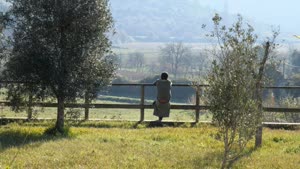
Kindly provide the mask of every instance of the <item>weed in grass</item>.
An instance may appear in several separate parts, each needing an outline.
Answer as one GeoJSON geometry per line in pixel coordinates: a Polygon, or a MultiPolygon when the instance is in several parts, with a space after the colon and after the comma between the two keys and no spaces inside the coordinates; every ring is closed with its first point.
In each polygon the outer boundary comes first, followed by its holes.
{"type": "Polygon", "coordinates": [[[136,123],[136,126],[133,128],[140,129],[144,129],[148,127],[149,126],[145,123],[136,123]]]}
{"type": "Polygon", "coordinates": [[[286,149],[285,152],[288,153],[300,154],[300,145],[297,147],[291,147],[286,149]]]}
{"type": "Polygon", "coordinates": [[[277,143],[282,142],[287,142],[287,140],[281,137],[275,137],[274,136],[273,141],[277,143]]]}
{"type": "Polygon", "coordinates": [[[98,141],[100,144],[101,142],[104,143],[113,142],[113,140],[109,138],[99,138],[98,141]]]}
{"type": "Polygon", "coordinates": [[[166,136],[165,136],[156,135],[152,137],[152,140],[155,141],[160,142],[165,141],[170,139],[166,136]]]}

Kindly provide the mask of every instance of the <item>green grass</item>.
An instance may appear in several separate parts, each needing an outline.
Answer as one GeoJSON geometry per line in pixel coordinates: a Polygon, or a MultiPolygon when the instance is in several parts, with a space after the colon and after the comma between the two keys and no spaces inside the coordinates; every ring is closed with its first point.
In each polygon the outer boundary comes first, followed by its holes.
{"type": "MultiPolygon", "coordinates": [[[[222,152],[222,142],[215,139],[216,128],[206,125],[200,125],[196,127],[189,127],[188,124],[180,127],[164,127],[150,128],[145,124],[136,124],[132,122],[103,122],[99,123],[87,122],[78,127],[72,127],[68,136],[61,136],[53,137],[42,134],[50,124],[12,124],[0,127],[0,168],[64,168],[128,168],[219,168],[222,152]]],[[[262,168],[266,169],[281,168],[298,168],[300,164],[300,131],[274,130],[264,129],[263,143],[263,147],[248,154],[234,164],[234,168],[262,168]]]]}

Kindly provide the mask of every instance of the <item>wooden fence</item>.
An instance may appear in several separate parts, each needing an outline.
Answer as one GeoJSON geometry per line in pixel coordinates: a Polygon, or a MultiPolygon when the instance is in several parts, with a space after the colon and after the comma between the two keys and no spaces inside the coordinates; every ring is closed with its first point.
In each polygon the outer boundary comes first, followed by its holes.
{"type": "MultiPolygon", "coordinates": [[[[139,121],[144,121],[145,108],[146,109],[153,109],[153,106],[150,104],[145,104],[145,88],[151,86],[153,86],[153,84],[112,84],[112,86],[139,86],[140,88],[140,103],[138,104],[93,104],[83,103],[65,104],[65,107],[74,108],[84,108],[85,110],[85,120],[89,120],[89,109],[92,108],[100,108],[133,109],[140,109],[140,117],[139,121]]],[[[208,105],[204,105],[200,103],[201,92],[204,88],[209,86],[207,85],[201,85],[179,84],[174,84],[171,86],[182,87],[193,87],[195,90],[195,104],[193,105],[181,104],[175,104],[171,105],[171,109],[194,110],[195,110],[195,123],[199,122],[200,112],[200,110],[206,110],[210,109],[208,105]]],[[[300,107],[298,108],[292,108],[272,107],[265,107],[262,109],[266,112],[285,112],[283,113],[289,112],[300,113],[300,107]]],[[[300,86],[289,86],[275,87],[271,86],[269,87],[263,87],[266,89],[286,89],[284,90],[292,89],[296,90],[295,89],[299,90],[300,86]]],[[[57,107],[57,103],[32,103],[31,105],[33,106],[46,107],[57,107]]],[[[6,101],[2,101],[0,104],[4,106],[11,106],[11,103],[6,101]]],[[[267,124],[271,124],[270,122],[267,124]]]]}

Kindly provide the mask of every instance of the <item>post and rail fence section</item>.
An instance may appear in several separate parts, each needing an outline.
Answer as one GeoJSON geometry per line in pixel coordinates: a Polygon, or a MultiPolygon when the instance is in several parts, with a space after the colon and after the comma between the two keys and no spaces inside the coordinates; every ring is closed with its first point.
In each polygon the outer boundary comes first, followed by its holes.
{"type": "MultiPolygon", "coordinates": [[[[89,120],[89,108],[106,108],[115,109],[113,108],[120,109],[140,109],[140,122],[144,121],[145,113],[145,109],[153,109],[153,105],[145,104],[145,87],[150,86],[155,86],[152,84],[112,84],[112,86],[140,86],[140,103],[138,104],[88,104],[88,102],[82,103],[71,103],[65,104],[65,107],[72,108],[85,108],[85,120],[89,120]]],[[[200,115],[200,110],[209,110],[209,105],[200,105],[200,97],[202,89],[209,86],[208,85],[194,84],[174,84],[171,86],[182,87],[193,87],[195,90],[195,100],[196,100],[194,105],[184,104],[172,104],[171,109],[194,110],[195,110],[195,122],[198,123],[200,115]]],[[[262,109],[266,112],[287,112],[300,113],[300,107],[296,108],[271,107],[265,107],[262,109]]],[[[272,86],[268,87],[262,87],[268,89],[294,89],[300,90],[300,86],[287,86],[277,87],[272,86]]],[[[47,107],[57,107],[57,103],[31,103],[32,106],[47,107]]],[[[11,103],[7,101],[0,101],[0,105],[5,106],[11,106],[11,103]]],[[[265,122],[265,124],[288,124],[297,125],[297,123],[281,123],[265,122]]],[[[0,83],[25,83],[23,82],[7,82],[0,81],[0,83]]]]}

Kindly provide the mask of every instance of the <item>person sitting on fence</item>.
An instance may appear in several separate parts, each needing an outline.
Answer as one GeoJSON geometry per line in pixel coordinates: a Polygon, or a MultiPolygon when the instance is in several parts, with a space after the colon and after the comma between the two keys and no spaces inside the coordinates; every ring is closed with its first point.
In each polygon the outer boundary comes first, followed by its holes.
{"type": "Polygon", "coordinates": [[[168,74],[165,72],[161,74],[161,79],[158,79],[154,84],[157,88],[157,97],[153,104],[154,106],[154,115],[159,117],[159,121],[160,121],[164,118],[162,117],[169,117],[170,111],[170,106],[171,92],[171,88],[172,82],[168,80],[168,74]]]}

